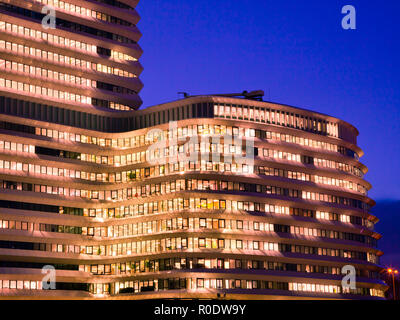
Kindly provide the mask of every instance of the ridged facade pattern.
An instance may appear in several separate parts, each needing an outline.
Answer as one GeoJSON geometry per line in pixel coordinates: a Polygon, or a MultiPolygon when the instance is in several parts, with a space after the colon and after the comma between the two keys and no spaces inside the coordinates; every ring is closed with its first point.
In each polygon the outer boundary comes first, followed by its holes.
{"type": "Polygon", "coordinates": [[[215,298],[238,299],[382,299],[386,287],[378,276],[381,269],[377,241],[382,237],[373,230],[378,219],[368,211],[376,203],[367,196],[371,185],[363,179],[367,169],[358,159],[364,154],[357,144],[358,131],[348,123],[329,116],[288,106],[236,98],[204,96],[194,97],[135,111],[141,103],[138,93],[142,86],[138,77],[142,69],[138,61],[141,51],[137,44],[140,34],[136,27],[139,17],[134,9],[138,1],[121,0],[81,1],[26,1],[12,0],[1,7],[0,18],[0,258],[0,298],[77,299],[215,298]],[[32,30],[43,32],[37,14],[45,4],[54,5],[59,19],[57,29],[48,29],[38,38],[32,30]],[[357,272],[357,290],[342,289],[342,266],[353,265],[357,272]],[[56,268],[56,290],[42,290],[42,266],[51,265],[56,268]]]}

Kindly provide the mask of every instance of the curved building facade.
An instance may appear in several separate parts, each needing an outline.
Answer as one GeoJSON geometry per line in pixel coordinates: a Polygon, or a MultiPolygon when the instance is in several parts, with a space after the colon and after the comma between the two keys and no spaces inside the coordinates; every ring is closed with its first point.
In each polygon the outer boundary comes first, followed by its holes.
{"type": "Polygon", "coordinates": [[[139,110],[141,84],[138,76],[142,69],[138,61],[141,51],[137,44],[140,34],[135,26],[139,18],[134,8],[138,1],[122,0],[81,1],[24,1],[2,1],[0,16],[0,299],[153,299],[157,298],[290,299],[382,299],[387,286],[377,277],[381,269],[377,241],[382,237],[373,230],[378,219],[369,212],[375,202],[367,196],[371,185],[363,179],[367,169],[358,159],[364,154],[357,144],[358,131],[348,123],[329,116],[280,104],[221,96],[198,96],[139,110]],[[57,29],[42,30],[40,14],[44,5],[53,5],[57,14],[57,29]],[[343,266],[355,267],[357,283],[356,289],[342,288],[343,266]],[[49,279],[54,281],[55,287],[47,287],[49,279]]]}

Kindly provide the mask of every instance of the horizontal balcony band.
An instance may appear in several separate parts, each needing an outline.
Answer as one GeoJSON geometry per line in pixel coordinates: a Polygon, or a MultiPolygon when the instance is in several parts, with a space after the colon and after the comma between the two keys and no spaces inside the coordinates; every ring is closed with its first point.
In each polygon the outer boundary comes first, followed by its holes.
{"type": "MultiPolygon", "coordinates": [[[[115,110],[94,106],[90,104],[73,101],[71,100],[67,105],[63,102],[68,100],[63,100],[47,96],[34,94],[36,95],[29,95],[25,91],[21,91],[8,88],[7,87],[7,91],[0,90],[1,96],[20,99],[25,101],[29,97],[30,101],[35,103],[48,105],[55,106],[62,104],[62,108],[78,111],[85,113],[92,114],[96,114],[98,110],[109,113],[113,112],[118,114],[115,110]]],[[[89,97],[97,96],[101,95],[107,99],[117,103],[125,104],[129,104],[132,108],[136,108],[142,104],[142,101],[138,94],[127,96],[126,94],[125,96],[114,94],[110,94],[104,95],[104,93],[100,94],[95,93],[101,91],[96,89],[96,91],[92,89],[89,97]]]]}
{"type": "MultiPolygon", "coordinates": [[[[61,9],[57,7],[52,7],[55,9],[57,18],[76,23],[104,31],[110,32],[127,37],[137,42],[141,39],[141,34],[137,27],[134,25],[131,27],[122,26],[104,22],[104,21],[81,15],[61,9]]],[[[35,1],[32,3],[30,3],[25,0],[13,0],[12,3],[15,6],[36,12],[41,13],[42,9],[45,5],[35,1]]],[[[108,13],[114,13],[112,11],[108,13]]]]}
{"type": "MultiPolygon", "coordinates": [[[[180,278],[198,278],[211,279],[215,278],[228,279],[249,280],[280,281],[295,282],[331,285],[341,285],[343,276],[339,275],[332,275],[310,274],[294,272],[258,270],[229,270],[193,269],[191,270],[181,270],[165,271],[150,273],[113,276],[99,276],[77,271],[64,271],[56,270],[56,275],[57,282],[77,283],[86,282],[90,284],[101,283],[113,283],[119,281],[128,281],[135,280],[144,281],[156,277],[157,279],[180,278]]],[[[0,268],[0,279],[17,280],[22,280],[28,277],[32,281],[42,281],[43,275],[40,269],[0,268]]],[[[357,277],[357,287],[387,288],[383,281],[367,278],[357,277]]]]}
{"type": "Polygon", "coordinates": [[[282,224],[290,226],[295,226],[307,228],[323,228],[326,230],[353,233],[360,233],[371,236],[376,237],[380,235],[364,226],[335,221],[275,213],[261,213],[244,211],[222,210],[213,210],[210,216],[210,210],[192,209],[188,209],[177,212],[163,212],[150,215],[136,216],[120,219],[101,219],[82,216],[59,215],[50,213],[26,211],[22,210],[7,208],[0,208],[0,217],[4,219],[14,219],[34,223],[42,223],[82,227],[98,227],[121,226],[128,224],[146,222],[168,220],[175,217],[184,218],[205,218],[231,220],[243,219],[248,221],[257,222],[265,222],[273,224],[282,224]]]}
{"type": "MultiPolygon", "coordinates": [[[[3,261],[16,261],[28,263],[32,262],[50,264],[67,264],[90,265],[106,264],[129,263],[144,259],[149,260],[179,258],[227,259],[251,259],[255,260],[281,263],[304,264],[318,265],[332,267],[343,267],[350,264],[355,267],[362,270],[376,271],[380,271],[383,267],[370,262],[361,260],[337,257],[312,255],[293,253],[269,252],[268,256],[263,252],[246,251],[238,252],[241,250],[226,250],[223,252],[219,252],[208,250],[195,249],[190,251],[176,250],[160,253],[148,253],[134,254],[123,256],[103,257],[88,255],[81,255],[66,253],[63,254],[51,252],[36,251],[9,249],[0,249],[0,256],[3,261]]],[[[136,274],[131,275],[140,275],[140,273],[136,274]]]]}
{"type": "MultiPolygon", "coordinates": [[[[24,56],[16,55],[11,52],[4,52],[4,56],[2,55],[2,59],[27,65],[32,65],[45,69],[91,80],[105,82],[114,85],[138,91],[142,90],[143,84],[138,77],[134,78],[130,78],[101,72],[91,69],[74,68],[73,65],[50,63],[42,59],[25,55],[24,56]]],[[[30,75],[29,79],[38,79],[42,82],[47,82],[60,83],[63,85],[74,87],[74,83],[69,84],[68,82],[35,75],[30,75]]],[[[14,73],[17,75],[21,73],[26,76],[26,72],[15,72],[14,70],[4,69],[6,75],[14,73]]],[[[124,71],[128,71],[128,68],[135,73],[138,70],[132,70],[134,69],[132,65],[128,66],[123,65],[124,71]]],[[[78,84],[76,87],[80,87],[78,84]]]]}
{"type": "MultiPolygon", "coordinates": [[[[162,240],[168,238],[209,238],[231,240],[264,241],[271,243],[285,244],[290,245],[299,245],[328,249],[346,249],[369,253],[377,254],[380,250],[370,245],[363,243],[354,241],[314,237],[271,232],[267,234],[244,232],[235,232],[231,230],[228,232],[222,232],[207,230],[189,230],[185,231],[181,230],[160,232],[152,234],[130,236],[125,238],[109,239],[92,238],[88,236],[77,235],[61,233],[53,233],[37,231],[19,231],[4,229],[0,234],[0,240],[6,241],[11,238],[15,241],[22,242],[71,245],[88,246],[102,246],[120,244],[136,241],[162,240]]],[[[213,249],[204,249],[204,251],[210,250],[218,253],[224,251],[232,249],[223,249],[219,248],[213,249]]],[[[277,251],[256,250],[244,249],[238,251],[260,251],[266,253],[275,252],[277,251]]],[[[104,259],[104,255],[99,257],[104,259]]]]}
{"type": "MultiPolygon", "coordinates": [[[[83,42],[89,44],[104,48],[118,51],[129,55],[139,59],[143,52],[139,45],[135,44],[125,45],[117,41],[112,40],[99,37],[90,34],[73,32],[63,29],[58,28],[54,29],[47,29],[45,32],[49,34],[55,35],[66,38],[83,42]]],[[[41,24],[29,19],[25,19],[10,13],[5,14],[0,12],[0,20],[6,22],[15,24],[36,30],[42,31],[41,24]]],[[[44,49],[50,49],[54,47],[59,47],[63,48],[63,46],[50,43],[43,40],[42,43],[47,45],[42,47],[44,49]]],[[[25,37],[19,34],[10,33],[14,39],[14,37],[18,37],[27,39],[31,39],[29,37],[25,37]]]]}
{"type": "MultiPolygon", "coordinates": [[[[11,39],[9,33],[0,33],[0,40],[13,43],[14,44],[36,49],[80,60],[88,61],[88,62],[126,70],[138,75],[142,73],[143,67],[139,61],[121,60],[103,56],[97,53],[85,51],[74,48],[58,46],[51,46],[51,44],[46,42],[39,42],[34,39],[26,37],[21,37],[13,34],[11,39]]],[[[16,56],[29,61],[29,59],[34,60],[35,56],[19,52],[17,54],[13,51],[1,48],[0,50],[3,56],[16,56]]],[[[47,60],[40,57],[37,60],[44,64],[56,64],[56,62],[47,60]]],[[[62,67],[69,68],[75,71],[74,65],[66,63],[60,65],[62,67]]]]}
{"type": "MultiPolygon", "coordinates": [[[[140,17],[137,11],[134,9],[137,5],[138,1],[135,1],[135,5],[130,5],[132,8],[132,10],[129,10],[111,5],[104,2],[100,2],[83,0],[68,0],[68,3],[73,4],[77,6],[99,12],[112,15],[112,16],[117,17],[130,22],[136,25],[140,21],[140,17]]],[[[82,17],[86,17],[83,14],[82,17]]],[[[32,1],[35,2],[35,0],[32,1]]]]}
{"type": "MultiPolygon", "coordinates": [[[[180,191],[170,195],[151,196],[121,200],[97,200],[78,197],[67,196],[63,196],[45,193],[38,193],[26,191],[17,191],[9,189],[0,190],[0,199],[6,200],[8,195],[10,201],[20,201],[32,203],[37,203],[38,199],[41,199],[41,203],[49,205],[53,205],[69,207],[74,207],[98,209],[103,208],[113,208],[117,206],[126,206],[176,198],[204,198],[205,194],[211,199],[218,199],[222,195],[218,193],[195,191],[180,191]],[[218,195],[219,197],[213,197],[212,195],[218,195]]],[[[258,203],[276,204],[280,205],[287,204],[291,205],[296,204],[296,208],[308,208],[304,205],[308,205],[312,208],[316,209],[321,208],[325,213],[327,208],[330,210],[341,210],[340,212],[344,213],[348,211],[362,213],[368,213],[360,209],[354,208],[347,206],[334,204],[330,205],[324,202],[269,195],[253,193],[233,192],[227,193],[226,191],[221,199],[226,200],[240,201],[240,200],[258,203]]],[[[363,217],[369,217],[374,217],[369,215],[363,217]]]]}
{"type": "MultiPolygon", "coordinates": [[[[75,85],[61,81],[50,81],[50,79],[42,77],[30,77],[29,82],[26,81],[26,75],[22,72],[13,72],[0,70],[0,76],[7,80],[12,80],[17,81],[31,85],[38,86],[54,90],[65,91],[72,94],[76,94],[89,97],[110,101],[135,107],[138,99],[138,93],[128,94],[124,94],[102,89],[79,85],[75,85]]],[[[49,99],[57,99],[50,96],[40,95],[36,95],[37,97],[45,101],[49,99]]],[[[136,79],[130,83],[140,88],[142,84],[138,78],[134,78],[136,79]]],[[[18,93],[25,96],[35,95],[24,91],[12,90],[18,93]]],[[[91,104],[86,104],[88,108],[97,108],[91,104]]],[[[5,88],[0,90],[2,91],[5,89],[9,91],[9,88],[5,88]]],[[[71,104],[76,102],[71,100],[71,104]]]]}
{"type": "MultiPolygon", "coordinates": [[[[6,192],[0,190],[0,200],[21,201],[29,203],[38,203],[39,199],[41,204],[69,207],[87,208],[96,209],[102,209],[133,205],[138,204],[142,204],[146,202],[151,202],[171,199],[171,195],[148,197],[141,199],[126,200],[118,202],[114,201],[85,200],[81,198],[71,197],[68,198],[52,195],[45,193],[38,193],[22,191],[8,190],[7,188],[6,192]]],[[[299,201],[289,200],[285,198],[273,197],[261,197],[260,195],[248,194],[237,194],[225,194],[223,198],[225,200],[241,201],[241,196],[243,196],[243,201],[250,201],[262,203],[282,205],[287,205],[291,206],[295,204],[296,208],[313,209],[320,209],[321,211],[332,210],[338,211],[339,209],[341,213],[353,212],[367,219],[375,217],[359,209],[353,208],[342,208],[339,206],[333,206],[323,205],[314,201],[303,200],[299,201]]],[[[172,195],[174,199],[179,197],[186,198],[200,198],[206,194],[211,195],[210,193],[188,192],[178,192],[172,195]]]]}

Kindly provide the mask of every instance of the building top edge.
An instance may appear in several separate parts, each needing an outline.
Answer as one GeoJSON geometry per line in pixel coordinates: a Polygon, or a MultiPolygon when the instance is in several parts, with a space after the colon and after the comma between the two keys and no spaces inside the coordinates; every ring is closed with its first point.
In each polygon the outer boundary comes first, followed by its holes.
{"type": "Polygon", "coordinates": [[[319,112],[308,109],[271,101],[262,101],[240,98],[215,95],[198,95],[172,101],[152,106],[142,107],[135,112],[145,114],[156,111],[165,110],[172,107],[181,106],[183,101],[186,104],[205,102],[234,104],[249,106],[269,108],[273,107],[277,107],[281,110],[289,112],[296,112],[305,115],[316,115],[326,120],[342,124],[351,129],[356,136],[360,135],[358,129],[350,123],[338,118],[319,112]]]}

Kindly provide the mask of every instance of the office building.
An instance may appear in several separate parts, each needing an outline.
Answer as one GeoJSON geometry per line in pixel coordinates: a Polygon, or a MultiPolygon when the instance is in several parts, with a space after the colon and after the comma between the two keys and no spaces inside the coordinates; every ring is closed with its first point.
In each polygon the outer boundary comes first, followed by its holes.
{"type": "Polygon", "coordinates": [[[368,168],[358,160],[364,153],[357,145],[358,129],[340,119],[307,110],[260,100],[245,94],[243,98],[226,95],[184,97],[180,100],[143,109],[139,94],[142,84],[139,78],[142,68],[138,60],[143,53],[137,43],[141,35],[136,26],[140,18],[135,10],[138,0],[66,0],[13,0],[1,1],[0,12],[0,299],[143,299],[166,298],[277,299],[382,299],[386,286],[379,278],[379,257],[383,254],[376,246],[381,236],[373,230],[378,219],[369,212],[375,202],[367,196],[371,186],[364,178],[368,168]],[[356,269],[357,289],[342,288],[342,268],[349,265],[356,269]],[[44,28],[42,23],[47,14],[41,11],[47,4],[56,10],[56,29],[44,28]],[[55,268],[55,290],[46,288],[43,271],[45,265],[55,268]]]}

